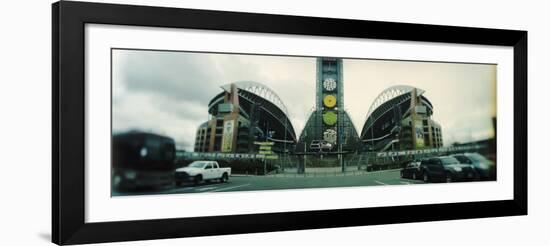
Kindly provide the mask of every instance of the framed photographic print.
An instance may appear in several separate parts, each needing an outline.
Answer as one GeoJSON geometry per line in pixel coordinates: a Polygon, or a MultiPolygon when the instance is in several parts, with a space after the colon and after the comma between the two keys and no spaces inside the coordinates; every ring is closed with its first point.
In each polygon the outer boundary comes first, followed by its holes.
{"type": "Polygon", "coordinates": [[[521,215],[527,215],[527,32],[523,31],[231,12],[63,1],[53,4],[53,42],[52,227],[53,243],[73,244],[384,224],[521,215]]]}

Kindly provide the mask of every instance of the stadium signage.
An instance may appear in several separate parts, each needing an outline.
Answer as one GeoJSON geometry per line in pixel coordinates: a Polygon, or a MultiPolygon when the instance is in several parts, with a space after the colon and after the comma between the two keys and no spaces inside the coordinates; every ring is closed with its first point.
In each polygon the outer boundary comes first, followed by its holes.
{"type": "Polygon", "coordinates": [[[375,155],[378,157],[389,157],[404,156],[413,155],[424,154],[439,153],[452,152],[461,151],[465,151],[483,148],[483,145],[471,145],[467,146],[459,146],[445,147],[435,148],[416,150],[391,151],[385,152],[380,152],[375,155]]]}
{"type": "Polygon", "coordinates": [[[179,151],[175,154],[177,158],[188,159],[261,159],[265,158],[265,155],[261,154],[257,154],[237,153],[230,153],[208,152],[189,152],[179,151]]]}
{"type": "Polygon", "coordinates": [[[259,154],[261,154],[265,156],[264,159],[269,159],[271,160],[278,159],[278,156],[272,151],[272,147],[274,144],[274,142],[269,142],[265,141],[267,142],[254,142],[254,144],[259,145],[259,154]]]}

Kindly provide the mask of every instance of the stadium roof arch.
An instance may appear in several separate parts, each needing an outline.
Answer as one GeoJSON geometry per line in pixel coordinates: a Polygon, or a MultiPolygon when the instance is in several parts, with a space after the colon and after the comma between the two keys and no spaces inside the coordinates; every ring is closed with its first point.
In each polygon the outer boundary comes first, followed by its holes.
{"type": "MultiPolygon", "coordinates": [[[[394,98],[395,98],[404,94],[410,93],[415,87],[410,86],[406,85],[397,85],[388,88],[383,91],[378,95],[369,108],[366,118],[367,118],[371,115],[373,111],[383,104],[389,101],[394,98]]],[[[418,96],[422,95],[425,91],[421,89],[416,88],[418,96]]]]}
{"type": "Polygon", "coordinates": [[[260,83],[252,81],[237,81],[237,82],[226,84],[221,86],[221,88],[228,92],[230,92],[232,84],[236,85],[238,89],[247,91],[257,95],[269,101],[278,107],[288,116],[288,111],[285,105],[278,95],[269,87],[260,83]]]}
{"type": "MultiPolygon", "coordinates": [[[[240,107],[242,107],[241,113],[249,117],[248,113],[252,104],[260,105],[270,117],[270,119],[278,122],[280,126],[288,129],[284,130],[280,129],[280,130],[288,133],[288,138],[288,142],[297,142],[297,137],[293,125],[289,117],[288,111],[286,106],[281,99],[272,89],[265,85],[252,81],[238,81],[220,86],[226,92],[231,92],[231,85],[233,84],[237,87],[240,100],[240,107]]],[[[211,100],[209,104],[209,111],[211,114],[218,109],[214,106],[224,101],[224,93],[220,93],[211,100]]],[[[287,140],[277,139],[286,142],[287,140]]]]}
{"type": "Polygon", "coordinates": [[[361,134],[362,139],[367,129],[371,127],[377,119],[392,109],[395,105],[399,105],[406,102],[409,102],[411,98],[411,93],[415,88],[417,91],[417,96],[421,98],[422,102],[430,108],[430,110],[433,110],[433,106],[429,100],[422,95],[426,92],[423,90],[412,86],[406,85],[396,85],[388,88],[381,92],[374,100],[370,107],[366,116],[365,121],[361,134]]]}

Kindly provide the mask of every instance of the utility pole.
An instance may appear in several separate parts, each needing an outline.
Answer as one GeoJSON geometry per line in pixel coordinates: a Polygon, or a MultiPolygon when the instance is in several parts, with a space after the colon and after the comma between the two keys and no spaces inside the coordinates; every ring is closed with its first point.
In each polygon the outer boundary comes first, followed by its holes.
{"type": "Polygon", "coordinates": [[[288,124],[287,126],[288,118],[285,118],[285,122],[284,137],[284,150],[283,159],[281,167],[282,171],[284,171],[285,164],[287,156],[287,145],[286,147],[287,136],[288,124]]]}
{"type": "Polygon", "coordinates": [[[305,131],[304,134],[304,144],[303,157],[304,155],[303,161],[304,159],[303,168],[303,172],[299,169],[301,168],[297,168],[297,172],[300,173],[305,173],[306,164],[307,160],[307,131],[305,131]]]}
{"type": "Polygon", "coordinates": [[[337,136],[337,140],[338,148],[337,146],[339,165],[340,163],[342,173],[344,173],[346,170],[345,164],[343,158],[342,152],[343,136],[343,126],[344,124],[343,119],[343,115],[344,113],[343,108],[339,107],[337,113],[338,113],[337,130],[338,135],[337,136]]]}

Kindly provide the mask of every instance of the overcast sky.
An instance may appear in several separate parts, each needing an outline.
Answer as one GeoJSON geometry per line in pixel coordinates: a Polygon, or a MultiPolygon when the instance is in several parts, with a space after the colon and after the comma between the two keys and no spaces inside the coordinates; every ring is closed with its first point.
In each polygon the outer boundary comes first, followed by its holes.
{"type": "MultiPolygon", "coordinates": [[[[289,116],[297,134],[301,132],[309,115],[315,105],[315,58],[247,55],[212,54],[176,52],[113,50],[112,108],[113,118],[113,131],[142,130],[163,134],[173,137],[179,146],[192,151],[197,127],[208,119],[207,105],[212,98],[223,90],[219,86],[232,82],[245,80],[254,81],[266,85],[276,92],[288,108],[289,116]]],[[[442,125],[443,140],[446,145],[455,142],[483,139],[494,135],[490,119],[495,113],[496,66],[490,65],[392,61],[344,59],[344,98],[345,106],[359,134],[370,105],[383,90],[394,85],[411,85],[426,91],[424,95],[431,101],[434,107],[433,119],[442,125]]]]}

